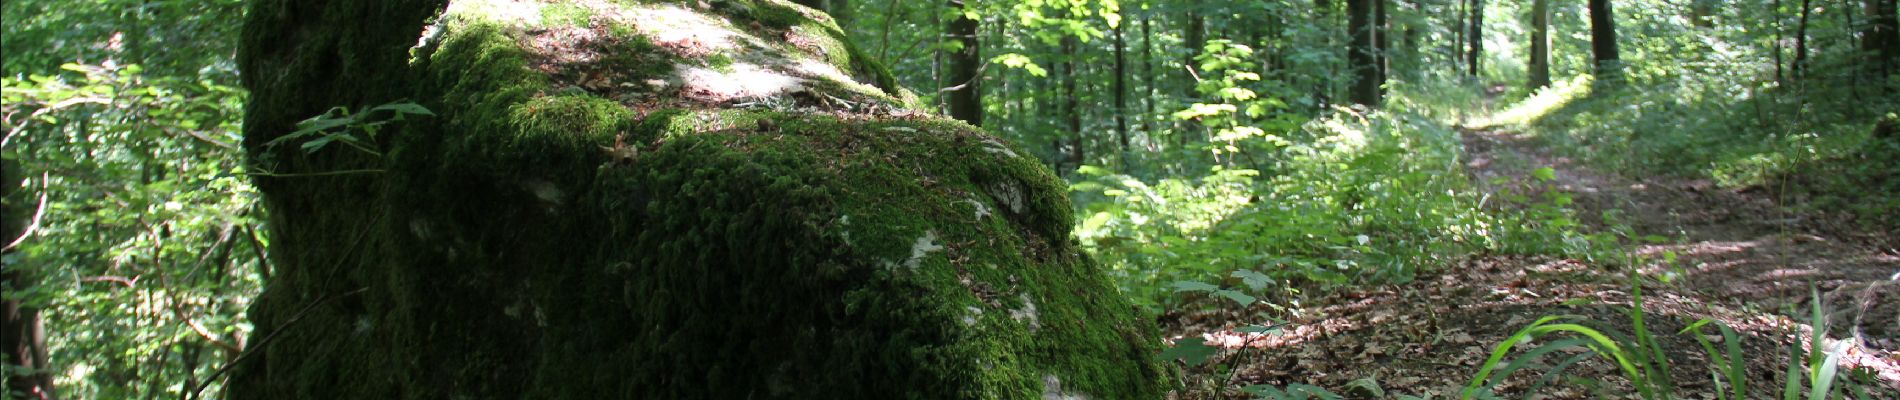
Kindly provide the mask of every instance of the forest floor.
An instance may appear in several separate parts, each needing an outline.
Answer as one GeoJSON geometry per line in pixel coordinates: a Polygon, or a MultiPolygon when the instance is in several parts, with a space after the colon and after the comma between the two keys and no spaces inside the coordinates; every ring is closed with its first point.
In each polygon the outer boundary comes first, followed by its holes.
{"type": "MultiPolygon", "coordinates": [[[[1841,367],[1861,370],[1860,382],[1878,398],[1900,398],[1900,276],[1900,254],[1878,246],[1892,240],[1851,233],[1820,218],[1790,214],[1760,191],[1722,189],[1705,180],[1670,178],[1630,179],[1552,154],[1535,138],[1503,130],[1462,128],[1467,173],[1484,190],[1496,192],[1539,186],[1527,181],[1538,167],[1552,167],[1556,172],[1548,187],[1572,194],[1579,220],[1590,221],[1611,212],[1636,236],[1661,235],[1669,242],[1637,246],[1630,250],[1648,260],[1637,265],[1648,277],[1671,276],[1668,282],[1642,287],[1646,322],[1668,356],[1678,396],[1716,399],[1707,355],[1691,334],[1678,334],[1686,325],[1708,317],[1737,330],[1748,359],[1747,388],[1751,398],[1779,397],[1794,347],[1810,341],[1811,286],[1820,292],[1830,323],[1828,347],[1842,352],[1841,367]],[[1666,253],[1674,253],[1674,263],[1662,263],[1666,253]]],[[[1631,335],[1632,288],[1626,267],[1549,256],[1473,255],[1407,284],[1343,289],[1304,299],[1298,315],[1277,335],[1233,333],[1266,307],[1169,314],[1162,322],[1172,337],[1198,334],[1227,348],[1201,366],[1189,368],[1185,398],[1253,398],[1236,389],[1250,385],[1313,384],[1353,398],[1389,398],[1402,394],[1431,399],[1458,398],[1498,343],[1545,315],[1575,315],[1596,328],[1631,335]]],[[[1570,368],[1566,374],[1604,383],[1596,389],[1575,382],[1547,385],[1538,394],[1550,399],[1637,397],[1613,364],[1596,357],[1570,368]]],[[[1518,398],[1552,364],[1566,357],[1548,356],[1549,361],[1513,374],[1496,388],[1501,397],[1518,398]]]]}

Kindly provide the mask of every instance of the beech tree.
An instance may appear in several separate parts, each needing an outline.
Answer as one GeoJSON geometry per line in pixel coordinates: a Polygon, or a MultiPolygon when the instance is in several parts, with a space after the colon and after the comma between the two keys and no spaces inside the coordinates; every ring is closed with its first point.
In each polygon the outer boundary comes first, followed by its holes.
{"type": "Polygon", "coordinates": [[[1378,65],[1377,48],[1375,44],[1377,32],[1376,27],[1373,23],[1374,2],[1380,0],[1347,0],[1348,26],[1350,41],[1350,50],[1348,54],[1348,62],[1355,78],[1352,93],[1352,101],[1356,104],[1368,106],[1377,106],[1380,100],[1380,69],[1378,65]]]}
{"type": "MultiPolygon", "coordinates": [[[[1468,74],[1473,77],[1481,76],[1481,60],[1484,53],[1483,48],[1484,0],[1469,0],[1469,13],[1470,17],[1467,23],[1469,27],[1468,43],[1469,49],[1467,54],[1468,74]]],[[[1594,5],[1595,0],[1591,0],[1594,5]]]]}
{"type": "Polygon", "coordinates": [[[1550,48],[1551,42],[1549,36],[1550,23],[1549,0],[1532,0],[1531,18],[1530,58],[1527,64],[1528,70],[1528,77],[1527,88],[1536,89],[1545,87],[1551,84],[1550,69],[1550,48]]]}
{"type": "Polygon", "coordinates": [[[951,45],[945,46],[947,65],[943,90],[946,100],[946,111],[953,118],[978,126],[983,125],[982,86],[982,72],[981,47],[978,39],[979,21],[971,18],[966,0],[945,0],[950,12],[950,20],[946,25],[945,37],[951,45]]]}
{"type": "Polygon", "coordinates": [[[1611,79],[1615,79],[1619,65],[1620,58],[1616,36],[1616,30],[1614,14],[1610,0],[1588,0],[1590,19],[1592,52],[1596,70],[1600,77],[1611,79]]]}

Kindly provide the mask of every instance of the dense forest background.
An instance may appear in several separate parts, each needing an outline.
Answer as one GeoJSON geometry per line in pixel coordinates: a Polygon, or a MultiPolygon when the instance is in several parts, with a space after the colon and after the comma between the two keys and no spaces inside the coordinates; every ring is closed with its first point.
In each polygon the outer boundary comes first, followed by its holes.
{"type": "MultiPolygon", "coordinates": [[[[1772,204],[1746,219],[1793,220],[1782,236],[1820,232],[1871,252],[1869,264],[1891,266],[1900,221],[1900,162],[1900,34],[1893,0],[1315,0],[1311,1],[1123,0],[802,0],[829,13],[856,44],[942,113],[978,126],[1029,150],[1071,183],[1077,238],[1131,298],[1188,341],[1163,356],[1181,359],[1188,397],[1253,396],[1299,381],[1343,393],[1365,386],[1358,376],[1235,376],[1250,361],[1195,335],[1197,315],[1220,313],[1227,328],[1253,334],[1294,328],[1331,293],[1438,286],[1433,278],[1482,256],[1534,256],[1585,262],[1617,286],[1639,281],[1666,287],[1691,268],[1677,251],[1639,251],[1641,246],[1700,241],[1691,228],[1650,229],[1632,204],[1585,204],[1548,160],[1561,160],[1644,185],[1674,179],[1706,191],[1747,194],[1772,204]],[[1518,159],[1478,157],[1471,145],[1474,135],[1507,131],[1549,153],[1518,159]],[[1503,174],[1476,173],[1494,162],[1524,164],[1503,174]]],[[[60,398],[215,398],[225,366],[239,360],[253,331],[243,312],[272,274],[269,231],[238,142],[245,98],[233,59],[244,1],[8,0],[3,6],[4,90],[6,356],[11,397],[52,389],[60,398]]],[[[1868,398],[1884,378],[1848,368],[1834,395],[1868,398]]],[[[1805,303],[1761,312],[1808,316],[1805,303]]]]}

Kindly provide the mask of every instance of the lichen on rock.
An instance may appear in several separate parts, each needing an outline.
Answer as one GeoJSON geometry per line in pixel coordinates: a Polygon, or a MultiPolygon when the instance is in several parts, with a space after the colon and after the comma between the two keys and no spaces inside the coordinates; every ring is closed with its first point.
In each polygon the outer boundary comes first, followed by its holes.
{"type": "MultiPolygon", "coordinates": [[[[435,111],[436,118],[393,125],[382,160],[323,153],[266,156],[295,171],[374,163],[382,174],[318,179],[261,178],[280,242],[275,252],[281,268],[252,312],[267,339],[234,373],[228,394],[234,398],[1159,398],[1167,387],[1151,322],[1126,302],[1070,237],[1072,218],[1063,185],[1046,167],[979,129],[927,113],[875,63],[862,57],[822,13],[776,0],[612,1],[467,0],[451,2],[403,35],[386,34],[401,63],[378,75],[352,75],[261,43],[246,43],[246,81],[263,106],[411,99],[435,111]],[[327,92],[312,100],[306,86],[325,83],[373,88],[365,93],[327,92]]],[[[289,19],[289,9],[317,7],[286,0],[258,1],[247,30],[338,30],[345,33],[301,37],[355,44],[354,31],[289,19]]],[[[295,110],[253,110],[246,143],[263,143],[295,119],[295,110]]],[[[281,151],[258,144],[253,154],[281,151]]]]}

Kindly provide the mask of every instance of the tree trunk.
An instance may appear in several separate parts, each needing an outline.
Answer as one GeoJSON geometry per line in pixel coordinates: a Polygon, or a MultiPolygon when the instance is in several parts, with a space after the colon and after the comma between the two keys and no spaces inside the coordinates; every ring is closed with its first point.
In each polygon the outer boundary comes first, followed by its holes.
{"type": "MultiPolygon", "coordinates": [[[[1325,48],[1334,48],[1336,32],[1335,5],[1331,0],[1314,0],[1314,6],[1319,16],[1318,20],[1325,35],[1325,48]]],[[[1328,61],[1323,66],[1324,73],[1321,78],[1316,80],[1314,90],[1315,104],[1322,109],[1327,108],[1335,88],[1332,83],[1336,80],[1329,77],[1336,76],[1335,63],[1328,61]]]]}
{"type": "Polygon", "coordinates": [[[1469,0],[1459,0],[1458,6],[1453,7],[1454,21],[1453,45],[1449,51],[1448,59],[1452,60],[1453,69],[1458,72],[1464,72],[1465,66],[1463,61],[1466,50],[1467,21],[1466,19],[1469,0]]]}
{"type": "Polygon", "coordinates": [[[1122,25],[1118,24],[1111,28],[1113,37],[1114,55],[1115,60],[1112,72],[1114,78],[1112,88],[1114,105],[1113,112],[1116,125],[1116,132],[1119,144],[1119,157],[1122,168],[1127,169],[1127,155],[1130,145],[1128,126],[1126,115],[1128,111],[1126,101],[1127,84],[1126,47],[1122,25]]]}
{"type": "Polygon", "coordinates": [[[1468,72],[1469,76],[1476,78],[1481,75],[1481,63],[1484,41],[1483,32],[1484,0],[1471,0],[1469,27],[1469,51],[1467,57],[1468,72]]]}
{"type": "Polygon", "coordinates": [[[1143,119],[1143,132],[1151,148],[1155,142],[1155,131],[1157,127],[1155,123],[1156,116],[1164,115],[1160,110],[1157,100],[1160,93],[1158,86],[1161,80],[1157,74],[1154,49],[1154,39],[1152,25],[1154,14],[1144,12],[1141,22],[1141,28],[1143,39],[1142,49],[1143,69],[1146,83],[1142,102],[1145,106],[1146,115],[1143,119]]]}
{"type": "Polygon", "coordinates": [[[1186,14],[1183,36],[1184,40],[1183,44],[1187,51],[1182,62],[1184,70],[1183,75],[1187,83],[1184,88],[1184,93],[1187,98],[1196,98],[1200,95],[1196,91],[1195,79],[1188,70],[1199,69],[1195,60],[1204,50],[1206,42],[1205,18],[1200,9],[1202,5],[1201,0],[1188,0],[1189,10],[1186,14]]]}
{"type": "Polygon", "coordinates": [[[1379,84],[1375,89],[1380,98],[1386,93],[1384,86],[1390,76],[1390,34],[1391,30],[1388,25],[1389,21],[1387,17],[1387,4],[1390,0],[1373,0],[1374,4],[1372,28],[1374,39],[1373,48],[1375,59],[1375,65],[1377,69],[1376,80],[1379,84]]]}
{"type": "Polygon", "coordinates": [[[917,110],[928,107],[837,32],[803,29],[814,21],[785,3],[761,1],[696,8],[662,0],[583,2],[592,11],[628,16],[592,26],[517,17],[510,0],[407,1],[393,0],[253,0],[237,59],[250,96],[243,128],[247,160],[270,175],[252,175],[270,217],[274,272],[249,312],[257,328],[226,383],[228,399],[961,398],[1162,398],[1168,387],[1153,321],[1114,293],[1114,285],[1071,238],[1072,212],[1065,184],[1025,150],[968,125],[917,110]],[[302,144],[357,127],[286,139],[300,121],[343,106],[381,130],[364,152],[338,145],[307,152],[302,144]],[[429,115],[367,109],[399,100],[427,108],[429,115]],[[591,29],[638,37],[590,40],[570,34],[591,29]],[[667,17],[669,33],[636,23],[667,17]],[[722,59],[732,68],[701,68],[722,59]]]}
{"type": "MultiPolygon", "coordinates": [[[[1187,5],[1186,22],[1184,26],[1184,44],[1187,48],[1187,52],[1184,57],[1182,67],[1183,84],[1182,91],[1184,100],[1189,103],[1200,98],[1196,75],[1199,67],[1195,60],[1204,50],[1206,46],[1206,36],[1205,17],[1201,10],[1203,4],[1202,0],[1189,0],[1187,5]]],[[[1176,138],[1179,143],[1184,145],[1189,142],[1189,133],[1200,130],[1202,126],[1196,120],[1179,121],[1176,138]]]]}
{"type": "Polygon", "coordinates": [[[1064,36],[1060,45],[1064,61],[1062,81],[1063,109],[1070,145],[1066,163],[1061,172],[1065,173],[1083,165],[1086,160],[1086,141],[1081,128],[1082,118],[1080,106],[1079,92],[1077,88],[1078,74],[1077,64],[1081,61],[1078,52],[1079,44],[1075,36],[1064,36]]]}
{"type": "MultiPolygon", "coordinates": [[[[0,301],[0,347],[4,347],[7,372],[34,371],[6,377],[7,384],[0,396],[12,397],[6,393],[23,394],[25,399],[56,398],[52,372],[45,370],[50,367],[43,321],[40,310],[27,304],[20,298],[10,297],[0,301]]],[[[24,236],[33,214],[38,208],[37,199],[26,196],[20,190],[24,181],[20,174],[21,166],[14,158],[0,159],[0,188],[0,200],[6,205],[0,208],[0,246],[11,244],[24,236]]],[[[0,270],[0,285],[7,293],[19,293],[35,284],[36,279],[22,271],[17,265],[5,265],[0,270]]],[[[7,248],[0,251],[0,255],[10,255],[15,249],[7,248]]]]}
{"type": "Polygon", "coordinates": [[[1895,0],[1864,0],[1865,11],[1869,17],[1862,38],[1862,50],[1869,55],[1872,66],[1871,71],[1882,77],[1900,72],[1900,8],[1895,0]]]}
{"type": "Polygon", "coordinates": [[[1785,84],[1785,63],[1783,59],[1783,54],[1782,43],[1785,31],[1784,18],[1782,15],[1782,0],[1773,0],[1771,7],[1770,14],[1773,18],[1774,39],[1771,44],[1772,56],[1775,69],[1774,74],[1774,78],[1777,84],[1785,84]]]}
{"type": "Polygon", "coordinates": [[[1792,77],[1798,81],[1804,78],[1808,61],[1807,31],[1809,18],[1812,8],[1809,0],[1802,0],[1796,33],[1795,55],[1792,68],[1792,77]]]}
{"type": "Polygon", "coordinates": [[[1373,11],[1373,2],[1379,0],[1347,0],[1348,26],[1350,41],[1348,60],[1355,78],[1350,99],[1356,104],[1375,108],[1379,103],[1379,75],[1377,65],[1375,38],[1376,30],[1371,23],[1373,11]]]}
{"type": "Polygon", "coordinates": [[[1533,0],[1532,13],[1531,45],[1527,87],[1533,90],[1547,87],[1550,83],[1550,47],[1551,43],[1549,37],[1549,0],[1533,0]]]}
{"type": "Polygon", "coordinates": [[[1620,58],[1617,45],[1614,17],[1611,0],[1588,0],[1592,38],[1592,49],[1597,73],[1599,80],[1613,80],[1618,79],[1620,64],[1620,58]]]}
{"type": "Polygon", "coordinates": [[[947,0],[952,16],[946,27],[946,39],[959,45],[947,47],[947,66],[946,81],[942,83],[947,99],[947,113],[953,118],[964,121],[974,126],[982,126],[983,110],[981,95],[981,76],[982,63],[978,38],[979,24],[977,20],[966,18],[964,11],[966,7],[965,0],[947,0]]]}

